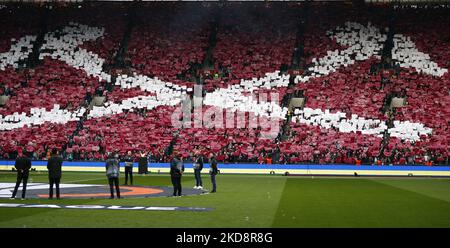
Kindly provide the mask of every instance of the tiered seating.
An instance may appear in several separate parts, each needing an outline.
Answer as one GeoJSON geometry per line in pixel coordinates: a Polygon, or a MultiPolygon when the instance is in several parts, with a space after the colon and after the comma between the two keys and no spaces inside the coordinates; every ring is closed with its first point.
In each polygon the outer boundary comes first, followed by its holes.
{"type": "Polygon", "coordinates": [[[119,103],[123,100],[128,98],[132,98],[140,96],[150,96],[155,94],[150,92],[145,92],[140,89],[136,88],[130,89],[124,89],[119,87],[115,87],[113,91],[107,93],[107,101],[109,101],[115,103],[119,103]]]}
{"type": "MultiPolygon", "coordinates": [[[[265,73],[269,73],[280,69],[281,65],[289,65],[291,61],[296,37],[297,24],[296,22],[298,13],[296,13],[294,8],[283,9],[274,7],[266,9],[262,6],[243,5],[236,6],[230,5],[225,7],[222,12],[221,21],[217,34],[217,43],[214,50],[215,70],[222,70],[226,69],[229,73],[221,73],[228,80],[236,80],[224,83],[238,83],[240,79],[249,79],[255,77],[262,77],[265,73]]],[[[220,83],[220,80],[210,80],[205,83],[220,83]]]]}
{"type": "Polygon", "coordinates": [[[398,163],[401,156],[415,157],[417,163],[423,163],[424,156],[427,155],[440,159],[441,164],[449,154],[450,134],[449,130],[450,114],[447,106],[450,104],[450,97],[448,93],[449,89],[450,77],[447,72],[443,78],[435,78],[425,75],[419,75],[411,70],[401,72],[399,79],[392,79],[393,87],[404,90],[407,95],[407,105],[396,110],[396,120],[404,121],[419,122],[433,129],[432,135],[422,135],[420,141],[414,142],[404,142],[395,138],[390,139],[388,148],[385,155],[389,157],[394,156],[398,153],[402,154],[392,162],[398,163]]]}
{"type": "Polygon", "coordinates": [[[450,115],[448,108],[450,101],[449,93],[450,77],[448,71],[450,67],[450,56],[449,51],[450,45],[446,39],[450,34],[447,27],[450,23],[449,16],[443,13],[449,10],[436,8],[438,9],[400,9],[396,11],[397,19],[396,26],[397,30],[401,30],[403,36],[399,35],[394,37],[395,45],[393,54],[394,62],[408,68],[401,71],[398,77],[391,78],[392,89],[405,92],[407,100],[407,105],[396,110],[396,120],[406,120],[420,122],[433,129],[432,135],[422,135],[420,141],[414,142],[405,142],[395,138],[391,138],[385,153],[395,165],[411,161],[420,164],[424,163],[425,156],[430,157],[436,165],[448,162],[450,139],[449,131],[450,115]],[[406,55],[414,54],[413,59],[405,60],[406,55]],[[414,21],[414,25],[409,24],[414,21]]]}
{"type": "Polygon", "coordinates": [[[153,76],[179,84],[183,82],[181,80],[175,81],[178,75],[189,69],[192,63],[202,63],[205,56],[210,25],[208,21],[211,14],[206,8],[190,9],[189,16],[183,13],[186,9],[172,3],[163,3],[156,8],[149,6],[146,8],[137,10],[135,26],[130,38],[126,61],[130,61],[132,68],[137,72],[144,75],[153,76]]]}
{"type": "Polygon", "coordinates": [[[343,26],[345,22],[357,22],[366,25],[370,23],[379,27],[386,27],[388,22],[387,11],[381,7],[374,9],[369,8],[365,10],[356,10],[349,6],[338,4],[332,4],[328,3],[323,5],[319,4],[313,6],[315,7],[308,9],[304,35],[304,55],[306,64],[310,64],[313,58],[320,58],[327,54],[328,51],[333,51],[337,49],[345,49],[346,45],[338,44],[335,39],[332,39],[327,35],[328,31],[335,29],[338,26],[343,26]]]}
{"type": "Polygon", "coordinates": [[[172,139],[172,136],[176,128],[171,128],[171,114],[175,109],[172,107],[160,107],[153,111],[149,111],[144,114],[138,114],[132,111],[100,118],[90,119],[84,123],[84,128],[74,139],[74,145],[68,148],[67,152],[80,153],[83,158],[90,159],[100,159],[107,152],[118,152],[123,155],[128,151],[145,151],[162,156],[172,139]]]}
{"type": "Polygon", "coordinates": [[[366,159],[368,162],[378,155],[382,139],[378,137],[370,135],[364,135],[360,133],[343,133],[333,129],[325,129],[318,126],[312,126],[299,123],[291,124],[292,137],[279,145],[281,153],[281,161],[288,163],[300,163],[304,162],[325,163],[343,163],[354,164],[355,158],[366,159]]]}
{"type": "Polygon", "coordinates": [[[78,23],[94,27],[102,27],[105,31],[102,37],[93,41],[88,41],[81,45],[80,47],[93,52],[99,55],[99,57],[105,59],[105,64],[111,64],[118,50],[124,34],[126,22],[127,6],[120,3],[113,3],[105,4],[100,7],[94,3],[83,3],[81,9],[76,6],[70,7],[65,7],[64,10],[56,11],[51,12],[49,23],[49,31],[54,31],[72,22],[78,23]]]}
{"type": "Polygon", "coordinates": [[[402,10],[400,9],[396,11],[397,20],[396,25],[398,30],[401,30],[402,34],[410,37],[420,51],[429,54],[432,61],[436,62],[440,66],[444,68],[450,68],[448,51],[450,50],[450,46],[448,39],[450,32],[447,25],[450,23],[450,19],[447,8],[438,9],[406,9],[402,10]],[[409,24],[414,23],[414,26],[409,24]]]}
{"type": "Polygon", "coordinates": [[[306,64],[310,64],[313,58],[319,58],[326,55],[327,51],[332,51],[343,47],[326,35],[327,31],[334,29],[337,25],[342,25],[348,17],[348,10],[346,11],[339,5],[334,7],[337,9],[334,11],[329,9],[324,6],[317,6],[316,8],[312,8],[307,15],[304,36],[304,55],[306,64]],[[328,12],[332,11],[332,13],[328,12]]]}
{"type": "MultiPolygon", "coordinates": [[[[296,87],[305,90],[305,94],[307,98],[306,107],[314,109],[327,109],[331,111],[344,111],[347,115],[356,114],[368,118],[374,118],[385,120],[388,118],[380,111],[387,93],[408,89],[408,84],[388,84],[385,88],[381,89],[381,75],[372,76],[368,74],[371,64],[378,63],[374,58],[364,62],[360,62],[356,65],[345,68],[337,68],[337,73],[332,66],[340,66],[339,63],[322,60],[315,69],[312,77],[301,78],[301,83],[296,87]],[[328,63],[331,67],[318,66],[328,63]]],[[[414,129],[418,132],[421,137],[426,140],[428,131],[426,128],[438,125],[432,125],[409,127],[407,122],[400,123],[399,121],[409,121],[414,122],[411,118],[402,118],[394,122],[395,128],[388,130],[392,137],[401,137],[401,139],[393,138],[384,155],[391,156],[391,151],[395,143],[404,143],[410,144],[409,136],[405,136],[403,128],[414,129]],[[406,140],[408,141],[400,142],[400,140],[406,140]]],[[[426,59],[417,59],[417,57],[425,55],[418,52],[414,52],[416,61],[407,61],[404,57],[411,56],[412,49],[407,50],[395,48],[393,51],[393,58],[400,58],[405,67],[409,63],[412,67],[421,69],[425,72],[433,73],[437,75],[442,75],[444,69],[436,69],[436,67],[424,67],[430,65],[430,61],[426,59]]],[[[373,151],[373,156],[377,156],[378,152],[380,139],[376,143],[375,149],[366,147],[373,141],[366,142],[364,135],[361,138],[350,141],[360,146],[373,151]]],[[[315,152],[319,156],[330,153],[332,154],[336,151],[322,150],[318,149],[311,153],[305,155],[307,161],[311,161],[315,152]]],[[[442,142],[446,138],[440,132],[438,127],[438,130],[434,130],[432,134],[437,134],[442,138],[437,138],[433,135],[433,140],[442,142]]],[[[414,104],[412,108],[416,111],[424,112],[427,107],[419,104],[414,104]]],[[[430,93],[434,98],[438,95],[444,96],[436,86],[430,93]]],[[[343,40],[344,43],[351,43],[351,36],[343,40]]],[[[376,48],[374,55],[380,55],[380,48],[376,48]]],[[[320,44],[315,50],[316,54],[320,54],[320,44]]],[[[328,136],[331,129],[321,131],[328,136]]],[[[416,122],[427,123],[423,118],[420,121],[417,117],[416,122]]],[[[440,124],[446,130],[448,125],[441,123],[440,124]]],[[[445,79],[437,79],[445,85],[445,79]]],[[[436,112],[428,112],[430,118],[436,112]]],[[[441,151],[449,146],[440,146],[441,151]]],[[[349,151],[353,154],[355,150],[350,147],[349,151]]],[[[330,142],[323,141],[316,144],[326,143],[326,145],[330,142]]],[[[361,156],[360,150],[356,156],[361,156]]],[[[360,56],[357,50],[356,57],[360,56]]],[[[419,144],[427,141],[421,140],[419,144]]],[[[347,64],[351,64],[355,62],[347,62],[347,64]]],[[[435,104],[431,100],[429,104],[435,104]]],[[[347,66],[345,61],[343,66],[347,66]]],[[[429,110],[438,110],[430,108],[429,110]]],[[[344,47],[340,49],[348,49],[344,47]]]]}
{"type": "Polygon", "coordinates": [[[2,17],[0,21],[1,30],[0,43],[0,54],[8,51],[13,43],[14,42],[27,35],[36,35],[39,31],[40,27],[40,23],[41,13],[39,8],[28,8],[24,7],[20,8],[20,11],[16,11],[16,7],[9,7],[0,9],[0,14],[2,17]],[[12,22],[15,25],[11,25],[12,22]]]}
{"type": "MultiPolygon", "coordinates": [[[[18,124],[14,121],[1,122],[2,135],[1,140],[2,152],[6,154],[25,148],[31,151],[36,151],[38,156],[50,149],[55,147],[59,149],[69,142],[68,137],[72,135],[76,126],[76,122],[84,111],[76,111],[84,101],[86,93],[93,93],[98,84],[98,79],[86,75],[86,73],[63,62],[46,57],[41,57],[43,63],[34,68],[21,71],[13,71],[10,66],[4,70],[0,70],[0,83],[9,87],[12,92],[6,106],[0,107],[0,117],[11,116],[10,120],[17,120],[20,114],[20,119],[31,114],[31,118],[26,119],[18,124]],[[66,113],[54,109],[55,107],[65,109],[66,113]],[[75,111],[74,115],[69,113],[67,111],[75,111]]],[[[41,14],[31,14],[21,8],[4,15],[2,13],[2,19],[7,21],[10,14],[13,21],[4,24],[2,29],[7,35],[1,37],[18,38],[22,35],[29,34],[36,36],[40,32],[41,14]],[[14,33],[8,33],[9,27],[14,33]],[[18,24],[11,26],[11,22],[18,24]]],[[[57,11],[50,11],[48,23],[48,31],[54,31],[60,28],[70,21],[77,19],[69,13],[75,11],[80,18],[86,21],[86,14],[82,11],[92,11],[99,8],[93,8],[89,10],[72,8],[71,10],[57,11]]],[[[114,24],[117,37],[121,36],[117,24],[114,24]]],[[[117,44],[110,44],[109,49],[116,49],[117,44]]],[[[101,48],[94,52],[102,53],[106,48],[101,48]]],[[[100,23],[95,20],[90,23],[95,26],[100,23]]],[[[98,15],[90,15],[90,19],[96,17],[103,19],[98,15]]],[[[102,47],[101,42],[93,47],[102,47]]],[[[40,8],[33,8],[35,13],[40,8]]],[[[22,48],[17,51],[24,51],[22,48]]]]}
{"type": "Polygon", "coordinates": [[[74,132],[76,126],[76,122],[70,122],[66,124],[55,124],[45,123],[41,125],[33,127],[25,127],[8,131],[1,131],[0,140],[0,157],[9,158],[9,154],[25,149],[29,152],[36,152],[36,158],[45,158],[46,152],[56,148],[60,150],[69,140],[70,135],[74,132]]]}
{"type": "Polygon", "coordinates": [[[376,59],[371,59],[346,68],[341,69],[334,73],[318,78],[311,79],[308,83],[302,84],[298,84],[297,88],[303,90],[307,99],[305,107],[313,108],[328,109],[332,112],[341,111],[349,115],[354,114],[365,117],[386,120],[386,116],[380,111],[383,106],[386,95],[389,91],[385,89],[381,89],[381,80],[380,75],[370,75],[369,70],[372,63],[376,63],[376,59]]]}
{"type": "Polygon", "coordinates": [[[203,117],[203,127],[197,128],[197,124],[195,124],[196,116],[193,116],[193,122],[186,124],[182,130],[181,128],[174,149],[180,151],[184,157],[188,157],[196,153],[201,153],[206,156],[213,152],[216,155],[219,161],[226,161],[230,162],[241,161],[258,162],[260,158],[264,158],[273,152],[276,148],[275,138],[277,138],[281,122],[276,120],[264,118],[257,118],[243,112],[227,113],[219,108],[209,108],[201,114],[209,116],[214,113],[213,122],[205,121],[210,119],[203,117]],[[217,114],[223,114],[222,119],[217,114]]]}
{"type": "Polygon", "coordinates": [[[8,77],[4,80],[5,84],[14,92],[10,98],[6,106],[0,108],[0,115],[9,115],[15,112],[20,113],[29,113],[31,108],[44,108],[48,110],[52,109],[54,104],[58,104],[64,109],[73,110],[79,107],[83,103],[87,92],[93,93],[98,82],[97,79],[83,75],[84,73],[59,61],[53,60],[49,58],[45,58],[44,63],[33,70],[29,70],[25,73],[18,74],[16,73],[8,73],[8,77]]]}
{"type": "Polygon", "coordinates": [[[204,78],[206,91],[202,114],[216,117],[225,112],[238,114],[229,119],[224,113],[221,127],[207,121],[203,127],[189,125],[181,129],[178,115],[183,96],[193,92],[188,68],[199,67],[205,57],[216,9],[199,5],[180,5],[173,3],[144,4],[132,11],[121,4],[104,5],[86,2],[81,8],[73,7],[49,11],[48,27],[39,58],[43,62],[32,69],[19,69],[30,54],[39,31],[40,15],[31,16],[29,10],[10,14],[1,8],[3,29],[0,41],[0,84],[8,86],[12,93],[6,106],[0,108],[0,157],[24,148],[39,155],[53,148],[63,148],[76,159],[104,159],[107,152],[147,151],[166,162],[166,149],[171,146],[188,158],[193,153],[215,153],[221,162],[261,162],[275,151],[280,151],[281,162],[354,163],[354,158],[361,158],[366,163],[372,163],[376,157],[387,157],[386,163],[423,163],[425,155],[437,162],[446,162],[450,145],[449,73],[448,17],[438,10],[420,11],[416,22],[411,11],[401,12],[396,20],[392,57],[399,68],[385,76],[390,80],[382,83],[381,72],[369,73],[372,66],[379,63],[386,38],[388,18],[371,9],[354,11],[348,5],[336,4],[331,7],[311,4],[304,32],[306,71],[294,79],[280,72],[280,67],[291,63],[300,12],[294,3],[285,7],[272,4],[257,6],[253,4],[225,4],[219,11],[217,41],[213,54],[214,64],[213,73],[219,71],[219,79],[204,78]],[[288,124],[288,140],[278,142],[279,129],[287,114],[287,109],[279,106],[284,95],[301,89],[306,98],[305,108],[293,112],[293,122],[288,124]],[[128,20],[132,20],[132,29],[125,60],[128,67],[122,70],[108,70],[121,46],[128,20]],[[407,105],[396,110],[392,124],[381,110],[388,94],[400,92],[407,97],[407,105]],[[85,97],[93,94],[100,85],[105,89],[115,83],[112,92],[105,91],[106,103],[87,112],[85,97]],[[264,121],[269,118],[271,126],[258,128],[258,122],[242,112],[252,112],[264,121]],[[262,100],[258,94],[278,92],[278,101],[262,100]],[[10,28],[9,20],[20,19],[17,28],[10,28]],[[384,148],[382,139],[386,132],[391,136],[384,148]],[[297,85],[288,89],[290,78],[297,85]],[[76,123],[85,115],[88,121],[76,123]],[[129,19],[124,13],[136,15],[129,19]]]}
{"type": "Polygon", "coordinates": [[[24,81],[24,76],[21,74],[14,71],[14,68],[18,68],[18,64],[19,62],[23,63],[26,59],[31,51],[32,45],[31,41],[36,39],[36,35],[39,31],[40,17],[41,17],[39,9],[33,8],[21,8],[21,11],[16,11],[16,8],[11,6],[9,7],[5,6],[0,9],[0,24],[1,28],[0,35],[0,95],[3,94],[3,87],[7,85],[11,86],[11,82],[19,82],[24,81]],[[23,49],[26,44],[27,53],[23,53],[23,49]],[[14,22],[14,26],[10,24],[14,22]]]}

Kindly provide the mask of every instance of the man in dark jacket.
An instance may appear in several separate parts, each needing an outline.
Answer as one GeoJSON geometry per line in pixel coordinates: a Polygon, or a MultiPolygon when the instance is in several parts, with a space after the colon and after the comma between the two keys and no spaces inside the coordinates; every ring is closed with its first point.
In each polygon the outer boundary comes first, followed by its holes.
{"type": "Polygon", "coordinates": [[[199,154],[200,155],[196,155],[193,166],[195,178],[196,180],[196,187],[195,185],[194,189],[203,189],[202,181],[201,176],[201,171],[203,168],[203,159],[201,155],[199,154]]]}
{"type": "Polygon", "coordinates": [[[140,157],[138,161],[138,174],[147,174],[148,172],[148,164],[149,160],[145,152],[141,152],[140,155],[140,157]]]}
{"type": "Polygon", "coordinates": [[[171,162],[170,169],[171,180],[174,188],[173,196],[181,196],[182,192],[181,178],[184,171],[185,170],[184,165],[182,161],[177,152],[174,152],[173,158],[171,162]]]}
{"type": "Polygon", "coordinates": [[[15,199],[17,192],[21,182],[23,181],[22,198],[23,201],[25,199],[26,189],[27,184],[29,175],[29,171],[31,168],[31,161],[27,155],[26,153],[19,152],[19,157],[17,158],[15,163],[15,167],[17,171],[17,179],[16,183],[11,199],[15,199]]]}
{"type": "Polygon", "coordinates": [[[61,157],[56,149],[53,149],[51,158],[49,159],[47,164],[47,168],[49,172],[49,199],[53,199],[53,187],[55,184],[56,188],[56,195],[57,199],[60,199],[60,191],[59,186],[62,174],[61,170],[63,161],[62,157],[61,157]]]}
{"type": "Polygon", "coordinates": [[[130,185],[133,185],[133,164],[134,160],[131,151],[128,151],[127,155],[124,157],[125,169],[125,185],[128,185],[128,175],[130,178],[130,185]]]}
{"type": "Polygon", "coordinates": [[[215,193],[216,191],[216,180],[215,178],[218,173],[217,161],[214,155],[212,155],[210,159],[210,170],[209,172],[211,177],[211,181],[213,189],[212,189],[211,193],[215,193]]]}

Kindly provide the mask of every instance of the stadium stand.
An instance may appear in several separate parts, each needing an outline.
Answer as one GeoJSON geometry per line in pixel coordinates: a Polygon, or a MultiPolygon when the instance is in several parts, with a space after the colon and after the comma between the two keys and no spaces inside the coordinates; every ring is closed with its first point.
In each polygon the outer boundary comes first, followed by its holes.
{"type": "Polygon", "coordinates": [[[185,160],[197,153],[216,153],[219,161],[266,163],[270,161],[281,163],[355,163],[355,159],[361,159],[364,164],[423,164],[431,161],[435,164],[448,164],[450,141],[449,128],[450,118],[449,69],[448,15],[438,15],[447,9],[394,9],[387,11],[384,6],[356,9],[341,4],[327,5],[307,3],[308,12],[302,12],[297,2],[284,5],[218,4],[179,4],[159,3],[135,5],[111,4],[99,8],[100,3],[89,3],[52,9],[46,8],[20,9],[13,5],[0,9],[5,27],[8,20],[21,19],[16,28],[5,28],[0,41],[0,103],[0,157],[13,159],[21,148],[34,153],[36,159],[45,158],[52,148],[62,149],[65,158],[75,160],[103,160],[108,152],[117,151],[123,155],[129,151],[136,153],[143,150],[151,152],[156,161],[168,161],[173,150],[181,151],[185,160]],[[209,117],[204,123],[223,127],[197,126],[192,120],[184,121],[181,112],[209,117]],[[198,113],[189,100],[195,101],[193,86],[202,86],[200,93],[204,107],[198,113]],[[303,106],[291,107],[292,99],[302,97],[303,106]],[[252,126],[256,119],[268,126],[252,126]],[[376,9],[382,10],[383,15],[376,15],[376,9]],[[239,117],[243,126],[236,127],[239,117]],[[394,98],[400,102],[393,107],[394,98]],[[430,15],[441,17],[434,20],[430,15]]]}

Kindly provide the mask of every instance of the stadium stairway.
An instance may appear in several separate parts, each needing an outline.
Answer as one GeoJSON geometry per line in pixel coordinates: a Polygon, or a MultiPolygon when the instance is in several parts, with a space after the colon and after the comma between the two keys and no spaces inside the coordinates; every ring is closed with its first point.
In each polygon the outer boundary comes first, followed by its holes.
{"type": "MultiPolygon", "coordinates": [[[[384,89],[386,85],[390,83],[391,73],[387,75],[384,74],[384,70],[393,70],[392,55],[392,50],[394,45],[393,38],[395,31],[395,26],[396,20],[395,15],[393,11],[393,7],[391,7],[389,13],[389,17],[387,34],[387,38],[383,46],[381,61],[377,68],[382,68],[375,73],[381,74],[381,89],[384,89]]],[[[392,104],[395,96],[395,92],[390,92],[385,96],[383,107],[379,110],[388,117],[387,124],[388,128],[392,128],[394,125],[393,123],[395,119],[395,109],[392,104]]],[[[385,151],[389,145],[390,135],[387,130],[383,134],[383,138],[380,149],[378,158],[385,162],[392,161],[392,159],[385,155],[385,151]]]]}
{"type": "Polygon", "coordinates": [[[382,61],[381,59],[384,68],[386,67],[391,68],[392,66],[391,61],[392,63],[392,50],[394,46],[393,37],[395,33],[395,23],[396,19],[392,9],[392,6],[390,9],[388,27],[387,38],[383,47],[382,56],[382,61]]]}
{"type": "Polygon", "coordinates": [[[294,52],[292,57],[291,68],[292,69],[303,69],[304,64],[304,60],[302,60],[304,56],[304,32],[307,20],[308,20],[307,15],[308,2],[306,2],[304,8],[301,8],[301,10],[299,13],[298,19],[297,30],[295,46],[294,52]]]}
{"type": "Polygon", "coordinates": [[[49,9],[47,8],[42,8],[44,12],[43,14],[42,12],[41,22],[40,26],[41,26],[40,30],[35,42],[34,41],[33,46],[31,54],[30,54],[26,63],[26,67],[29,68],[33,68],[42,63],[42,60],[39,59],[39,56],[42,45],[44,41],[45,34],[47,33],[48,29],[47,25],[49,16],[49,9]]]}
{"type": "MultiPolygon", "coordinates": [[[[304,66],[304,33],[307,17],[307,13],[308,3],[306,2],[304,7],[300,13],[298,17],[296,40],[291,63],[289,67],[291,72],[294,70],[302,70],[303,72],[304,66]]],[[[303,95],[303,91],[294,91],[295,84],[294,81],[295,75],[291,73],[287,92],[283,97],[283,98],[281,103],[282,107],[290,108],[283,123],[278,136],[276,142],[280,141],[284,141],[289,139],[288,130],[290,126],[293,111],[291,107],[293,98],[299,95],[303,95]]]]}
{"type": "Polygon", "coordinates": [[[208,42],[208,46],[206,49],[206,54],[204,60],[202,64],[202,68],[203,70],[208,69],[210,69],[214,67],[214,60],[213,56],[215,45],[216,47],[217,39],[217,33],[219,25],[221,21],[221,13],[217,7],[214,20],[212,24],[211,33],[210,31],[208,42]]]}
{"type": "Polygon", "coordinates": [[[122,39],[120,43],[120,47],[118,48],[116,56],[114,58],[114,63],[113,67],[116,68],[122,68],[126,67],[126,62],[124,59],[126,56],[127,51],[130,38],[134,26],[135,8],[135,4],[131,4],[129,7],[127,12],[124,17],[126,19],[125,22],[127,23],[125,31],[122,39]]]}
{"type": "MultiPolygon", "coordinates": [[[[87,108],[87,110],[77,123],[76,127],[73,133],[69,136],[68,141],[68,143],[67,143],[63,146],[62,151],[66,151],[67,148],[72,146],[74,144],[73,139],[74,141],[74,137],[76,137],[83,128],[83,125],[85,121],[86,121],[92,107],[94,104],[94,98],[91,98],[91,100],[80,105],[80,108],[87,108]]],[[[86,97],[87,99],[87,94],[86,97]]]]}
{"type": "MultiPolygon", "coordinates": [[[[309,3],[305,2],[303,7],[299,13],[297,22],[297,28],[295,45],[294,50],[292,56],[291,65],[289,66],[290,72],[293,70],[299,70],[303,71],[305,65],[304,48],[304,36],[305,28],[307,24],[308,16],[308,11],[309,3]]],[[[291,73],[287,91],[283,98],[281,103],[283,107],[290,108],[283,123],[282,127],[276,141],[284,141],[289,139],[288,130],[290,127],[292,116],[292,111],[291,107],[293,98],[304,94],[303,90],[299,91],[299,90],[294,91],[295,86],[294,79],[297,75],[291,73]]],[[[305,102],[303,101],[303,107],[305,102]]]]}

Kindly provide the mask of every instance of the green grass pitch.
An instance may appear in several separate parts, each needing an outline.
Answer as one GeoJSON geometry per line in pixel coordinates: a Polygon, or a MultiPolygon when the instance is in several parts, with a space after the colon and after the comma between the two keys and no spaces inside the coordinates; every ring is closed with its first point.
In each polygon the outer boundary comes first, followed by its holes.
{"type": "MultiPolygon", "coordinates": [[[[214,208],[209,212],[184,212],[109,210],[100,210],[0,208],[0,227],[450,227],[450,179],[400,178],[323,178],[287,177],[276,175],[229,175],[217,175],[218,193],[205,195],[186,196],[179,198],[164,197],[114,200],[106,199],[63,199],[59,201],[43,199],[29,199],[25,201],[4,199],[0,199],[1,203],[31,203],[71,205],[76,204],[93,204],[135,206],[181,206],[214,208]]],[[[106,184],[105,173],[69,172],[63,174],[62,183],[106,184]]],[[[170,186],[170,177],[166,174],[135,175],[135,185],[158,186],[170,186]]],[[[33,172],[30,176],[30,182],[47,182],[47,173],[33,172]]],[[[0,182],[14,182],[16,174],[4,172],[0,174],[0,182]]],[[[183,177],[183,187],[194,187],[194,178],[192,174],[188,174],[183,177]]],[[[203,178],[206,188],[210,188],[209,178],[206,174],[203,178]]]]}

